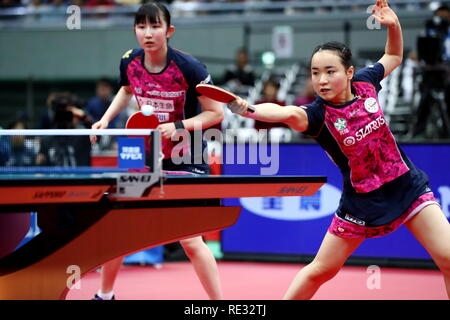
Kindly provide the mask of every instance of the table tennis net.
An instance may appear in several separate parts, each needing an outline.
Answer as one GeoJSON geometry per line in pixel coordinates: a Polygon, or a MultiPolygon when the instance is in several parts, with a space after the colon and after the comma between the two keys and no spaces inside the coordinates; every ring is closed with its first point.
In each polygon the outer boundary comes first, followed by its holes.
{"type": "Polygon", "coordinates": [[[65,173],[124,172],[132,170],[151,172],[159,170],[161,159],[159,131],[143,129],[108,129],[100,130],[78,129],[52,130],[0,130],[0,174],[19,173],[65,173]],[[91,135],[96,135],[96,144],[91,144],[91,135]]]}

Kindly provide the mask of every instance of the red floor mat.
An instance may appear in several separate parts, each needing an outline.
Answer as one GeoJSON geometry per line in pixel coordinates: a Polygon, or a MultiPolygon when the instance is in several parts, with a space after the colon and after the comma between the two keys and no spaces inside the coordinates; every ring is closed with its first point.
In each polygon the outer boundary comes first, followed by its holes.
{"type": "MultiPolygon", "coordinates": [[[[377,299],[392,300],[396,299],[407,300],[416,299],[420,300],[437,299],[447,299],[443,278],[439,271],[386,268],[381,268],[379,289],[368,289],[367,282],[370,276],[366,267],[344,267],[336,277],[321,287],[313,298],[318,300],[339,299],[358,300],[377,299]]],[[[201,300],[207,298],[189,262],[163,263],[162,268],[129,266],[123,266],[116,282],[115,290],[117,299],[124,300],[201,300]]],[[[295,275],[302,266],[294,264],[238,262],[219,262],[219,268],[224,296],[228,300],[276,300],[281,299],[295,275]]],[[[66,299],[86,300],[91,299],[97,290],[100,283],[100,274],[92,271],[81,280],[81,288],[71,290],[66,299]]]]}

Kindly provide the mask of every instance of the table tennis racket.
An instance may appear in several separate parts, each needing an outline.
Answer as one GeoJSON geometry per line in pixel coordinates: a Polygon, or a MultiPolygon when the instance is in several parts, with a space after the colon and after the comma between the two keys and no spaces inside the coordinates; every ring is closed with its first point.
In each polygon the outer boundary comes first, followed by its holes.
{"type": "MultiPolygon", "coordinates": [[[[156,129],[160,123],[158,118],[153,114],[148,116],[144,115],[141,111],[137,111],[129,117],[126,123],[125,127],[128,129],[156,129]]],[[[150,147],[150,136],[141,136],[144,137],[144,142],[147,152],[150,147]]],[[[136,137],[140,137],[138,136],[133,136],[136,137]]]]}
{"type": "MultiPolygon", "coordinates": [[[[224,103],[229,103],[237,99],[236,95],[229,91],[214,85],[208,84],[198,84],[196,87],[197,92],[213,100],[224,103]]],[[[249,106],[248,109],[249,112],[255,112],[255,108],[253,106],[249,106]]]]}

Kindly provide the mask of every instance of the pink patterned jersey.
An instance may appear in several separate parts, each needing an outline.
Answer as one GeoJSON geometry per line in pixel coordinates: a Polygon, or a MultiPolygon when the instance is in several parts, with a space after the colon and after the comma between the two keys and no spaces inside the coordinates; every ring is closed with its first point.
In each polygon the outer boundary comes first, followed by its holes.
{"type": "Polygon", "coordinates": [[[340,205],[336,214],[340,213],[345,217],[352,217],[370,225],[379,225],[390,222],[402,214],[416,198],[426,191],[427,178],[425,174],[414,166],[398,145],[388,126],[376,95],[381,88],[380,83],[384,76],[384,68],[382,64],[376,63],[357,72],[352,81],[352,90],[356,98],[340,106],[334,106],[319,97],[312,103],[305,106],[309,124],[308,129],[304,133],[314,138],[321,146],[340,169],[343,176],[343,192],[340,205]]]}
{"type": "MultiPolygon", "coordinates": [[[[140,108],[144,105],[153,105],[155,114],[159,119],[161,123],[180,121],[194,116],[201,112],[200,106],[198,102],[195,87],[199,82],[211,83],[211,78],[205,66],[189,54],[180,51],[169,47],[168,50],[168,58],[166,67],[160,73],[152,73],[147,70],[144,65],[144,49],[136,49],[128,51],[122,58],[120,68],[121,73],[120,80],[120,86],[129,86],[133,92],[140,108]]],[[[170,159],[175,142],[164,138],[162,142],[162,147],[165,159],[170,159]]],[[[186,152],[191,153],[192,158],[196,157],[193,153],[195,149],[201,152],[205,145],[195,148],[192,144],[186,144],[187,148],[181,148],[186,152]]]]}
{"type": "Polygon", "coordinates": [[[347,159],[350,170],[350,180],[355,190],[362,193],[372,191],[410,170],[403,160],[394,138],[390,131],[378,102],[376,90],[372,84],[365,82],[353,82],[353,88],[358,98],[352,103],[342,108],[335,108],[326,106],[325,115],[325,124],[347,159]]]}

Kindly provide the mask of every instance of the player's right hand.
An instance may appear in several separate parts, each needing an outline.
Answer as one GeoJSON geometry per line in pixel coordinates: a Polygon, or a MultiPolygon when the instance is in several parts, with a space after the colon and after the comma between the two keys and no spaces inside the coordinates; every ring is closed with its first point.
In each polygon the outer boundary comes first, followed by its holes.
{"type": "MultiPolygon", "coordinates": [[[[105,129],[108,127],[109,123],[108,121],[102,119],[99,121],[94,123],[91,127],[91,129],[105,129]]],[[[97,141],[97,137],[91,134],[90,139],[91,144],[95,144],[97,141]]]]}
{"type": "Polygon", "coordinates": [[[247,114],[249,105],[248,102],[239,97],[237,99],[232,102],[228,103],[227,106],[230,110],[232,112],[243,116],[247,114]]]}

